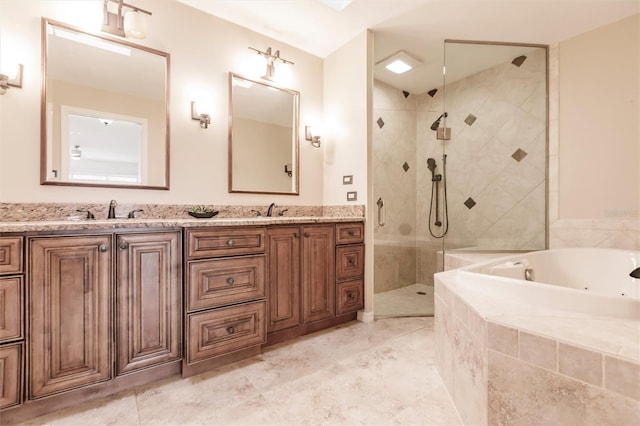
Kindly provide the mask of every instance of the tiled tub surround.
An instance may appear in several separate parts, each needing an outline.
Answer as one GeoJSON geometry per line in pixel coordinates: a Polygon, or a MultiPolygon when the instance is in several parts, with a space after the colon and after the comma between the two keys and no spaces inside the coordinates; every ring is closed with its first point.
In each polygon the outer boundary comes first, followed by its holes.
{"type": "Polygon", "coordinates": [[[436,344],[438,369],[465,424],[636,424],[640,414],[640,323],[637,319],[628,319],[574,312],[538,305],[517,303],[497,292],[491,292],[459,270],[438,273],[435,278],[436,344]]]}

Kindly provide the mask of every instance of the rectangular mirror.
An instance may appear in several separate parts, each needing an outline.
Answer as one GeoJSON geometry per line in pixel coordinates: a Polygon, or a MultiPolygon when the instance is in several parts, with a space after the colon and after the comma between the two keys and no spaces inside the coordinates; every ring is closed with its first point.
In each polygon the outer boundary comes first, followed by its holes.
{"type": "Polygon", "coordinates": [[[285,194],[298,196],[299,190],[299,92],[278,87],[230,73],[229,78],[230,86],[229,151],[229,192],[285,194]]]}
{"type": "Polygon", "coordinates": [[[169,54],[114,38],[87,32],[43,17],[42,22],[43,61],[43,84],[41,114],[41,184],[46,185],[62,185],[152,189],[169,189],[169,54]]]}

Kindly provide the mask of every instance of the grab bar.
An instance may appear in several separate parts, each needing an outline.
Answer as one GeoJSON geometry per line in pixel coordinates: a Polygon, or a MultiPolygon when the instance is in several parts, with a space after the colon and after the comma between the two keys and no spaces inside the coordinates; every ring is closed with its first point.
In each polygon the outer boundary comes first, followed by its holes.
{"type": "Polygon", "coordinates": [[[380,197],[377,201],[376,203],[378,207],[378,225],[380,226],[384,226],[385,224],[385,216],[384,203],[382,198],[380,197]]]}

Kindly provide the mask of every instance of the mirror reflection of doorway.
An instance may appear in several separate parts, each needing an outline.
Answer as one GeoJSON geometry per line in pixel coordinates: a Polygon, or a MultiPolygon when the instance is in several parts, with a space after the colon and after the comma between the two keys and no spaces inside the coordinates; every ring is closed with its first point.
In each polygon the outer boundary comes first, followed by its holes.
{"type": "Polygon", "coordinates": [[[148,182],[146,151],[147,151],[147,120],[135,117],[128,117],[97,111],[62,106],[60,166],[60,177],[71,182],[144,184],[148,182]]]}

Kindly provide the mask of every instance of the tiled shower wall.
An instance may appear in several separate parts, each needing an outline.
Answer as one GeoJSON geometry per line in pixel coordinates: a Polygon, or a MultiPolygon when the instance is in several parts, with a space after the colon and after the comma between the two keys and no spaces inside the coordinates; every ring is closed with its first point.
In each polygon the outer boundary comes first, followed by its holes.
{"type": "MultiPolygon", "coordinates": [[[[531,53],[520,66],[509,63],[494,67],[446,86],[447,126],[451,128],[452,138],[448,141],[438,141],[430,126],[444,110],[442,88],[419,95],[412,95],[375,80],[374,88],[374,201],[382,198],[384,205],[383,219],[385,226],[375,226],[375,291],[379,292],[419,282],[431,284],[436,266],[436,252],[442,248],[442,240],[431,237],[428,226],[432,183],[426,160],[433,157],[437,164],[436,173],[443,173],[443,142],[446,150],[447,193],[450,225],[446,240],[447,248],[516,249],[542,249],[545,245],[546,68],[544,48],[531,53]]],[[[431,226],[435,235],[442,234],[442,228],[431,226]]]]}

